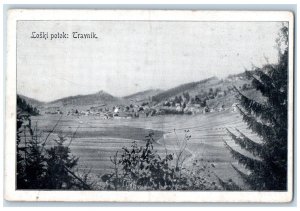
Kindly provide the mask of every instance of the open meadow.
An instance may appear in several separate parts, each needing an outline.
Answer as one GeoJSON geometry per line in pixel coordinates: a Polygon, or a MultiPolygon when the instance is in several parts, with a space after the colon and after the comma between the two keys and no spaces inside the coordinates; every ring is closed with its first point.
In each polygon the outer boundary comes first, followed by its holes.
{"type": "Polygon", "coordinates": [[[186,158],[184,165],[187,168],[191,168],[194,161],[209,164],[213,173],[225,180],[233,179],[243,186],[242,181],[236,171],[233,170],[231,163],[236,163],[224,145],[224,140],[234,147],[235,145],[226,132],[226,128],[233,130],[237,128],[250,136],[254,136],[248,130],[239,113],[228,111],[194,115],[170,115],[156,116],[145,118],[121,119],[102,119],[91,116],[81,116],[77,117],[73,116],[47,115],[32,117],[32,123],[37,125],[44,137],[55,127],[54,131],[48,139],[47,145],[54,144],[53,140],[59,135],[66,136],[68,145],[72,136],[73,137],[70,144],[72,154],[80,158],[78,168],[79,171],[87,171],[91,170],[91,174],[95,177],[99,177],[102,175],[111,171],[113,166],[109,158],[114,155],[116,151],[121,151],[123,147],[130,147],[135,140],[139,146],[145,145],[145,136],[152,132],[155,140],[154,147],[157,152],[161,155],[168,153],[175,153],[180,149],[180,145],[186,134],[191,136],[184,151],[186,158]]]}

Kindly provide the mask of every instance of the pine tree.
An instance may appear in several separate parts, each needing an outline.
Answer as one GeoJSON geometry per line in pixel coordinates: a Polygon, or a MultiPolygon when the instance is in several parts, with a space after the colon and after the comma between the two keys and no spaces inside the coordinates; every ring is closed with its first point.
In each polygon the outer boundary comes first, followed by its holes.
{"type": "MultiPolygon", "coordinates": [[[[17,114],[16,149],[17,168],[16,177],[17,181],[16,182],[17,189],[86,189],[90,190],[92,186],[92,183],[88,182],[89,178],[89,173],[82,173],[81,175],[77,175],[73,172],[78,162],[79,158],[71,155],[70,146],[71,140],[68,145],[63,145],[66,140],[63,136],[53,140],[57,144],[49,148],[44,146],[49,135],[54,132],[55,126],[47,136],[46,140],[41,140],[38,134],[37,124],[32,130],[31,119],[31,106],[18,96],[17,101],[18,110],[17,114]]],[[[59,119],[56,125],[59,123],[60,119],[59,119]]],[[[76,132],[72,135],[74,136],[76,132]]]]}
{"type": "Polygon", "coordinates": [[[288,71],[288,28],[283,26],[280,31],[278,40],[277,40],[279,56],[278,63],[265,65],[261,68],[256,68],[252,71],[246,71],[247,76],[252,79],[252,86],[261,93],[264,99],[262,103],[248,97],[236,88],[240,102],[238,109],[249,128],[261,138],[261,143],[252,140],[240,131],[233,132],[228,130],[229,135],[234,141],[238,145],[244,150],[254,156],[248,156],[233,148],[225,142],[225,145],[229,150],[234,158],[247,169],[249,170],[249,174],[244,173],[234,166],[233,167],[241,176],[250,187],[255,190],[287,190],[287,111],[288,101],[287,97],[288,91],[288,85],[287,81],[288,71]]]}
{"type": "Polygon", "coordinates": [[[65,144],[66,140],[65,137],[59,136],[58,139],[55,139],[56,145],[47,150],[47,159],[46,157],[47,168],[45,172],[45,178],[44,187],[48,189],[83,189],[90,190],[92,184],[89,184],[87,180],[88,178],[88,173],[81,176],[77,176],[73,171],[77,165],[79,158],[71,155],[71,152],[69,146],[65,144]]]}

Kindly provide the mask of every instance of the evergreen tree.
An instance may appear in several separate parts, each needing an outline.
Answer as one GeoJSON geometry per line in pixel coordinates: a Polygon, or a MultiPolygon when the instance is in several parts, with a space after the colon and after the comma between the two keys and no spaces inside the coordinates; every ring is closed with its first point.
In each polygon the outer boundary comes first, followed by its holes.
{"type": "Polygon", "coordinates": [[[17,114],[17,122],[16,127],[17,125],[16,140],[16,147],[17,157],[16,155],[17,163],[17,170],[16,174],[17,184],[17,188],[22,188],[26,187],[26,182],[27,184],[26,177],[26,170],[25,166],[26,162],[25,157],[25,153],[26,147],[22,146],[21,141],[21,137],[24,130],[23,124],[24,122],[24,120],[22,116],[20,111],[18,111],[17,114]]]}
{"type": "Polygon", "coordinates": [[[48,168],[47,168],[45,177],[46,179],[46,184],[45,186],[50,189],[69,189],[77,185],[75,178],[74,180],[72,174],[71,176],[68,169],[72,169],[73,168],[77,165],[78,159],[78,158],[71,156],[69,147],[68,147],[64,145],[65,139],[61,135],[58,139],[54,139],[57,144],[57,145],[46,150],[48,155],[46,161],[48,168]]]}
{"type": "Polygon", "coordinates": [[[24,100],[17,96],[17,102],[18,110],[17,115],[16,148],[17,170],[16,183],[17,189],[91,189],[92,184],[88,183],[88,172],[78,176],[73,172],[77,164],[79,158],[72,156],[69,145],[64,144],[66,138],[60,137],[57,141],[55,138],[56,145],[49,148],[49,146],[45,146],[46,141],[49,136],[54,130],[55,126],[48,135],[45,140],[41,140],[38,134],[37,124],[32,130],[31,119],[31,106],[24,100]]]}
{"type": "Polygon", "coordinates": [[[34,116],[39,115],[39,110],[35,107],[34,107],[28,103],[18,95],[17,96],[17,105],[18,109],[22,110],[23,112],[27,112],[31,115],[34,116]]]}
{"type": "Polygon", "coordinates": [[[277,64],[269,64],[265,65],[261,68],[256,68],[252,71],[246,71],[248,77],[252,78],[252,86],[261,93],[264,99],[263,102],[258,102],[248,97],[236,88],[235,89],[238,93],[240,104],[238,108],[244,120],[247,124],[249,128],[261,138],[262,142],[260,143],[253,141],[239,130],[235,133],[228,130],[230,136],[240,147],[254,156],[246,156],[238,150],[234,149],[225,142],[226,147],[228,148],[234,158],[247,169],[249,170],[250,174],[243,173],[234,166],[234,168],[251,188],[257,190],[287,190],[287,184],[287,111],[288,101],[287,97],[288,91],[287,77],[288,73],[288,28],[283,26],[280,32],[277,42],[278,46],[279,58],[277,64]]]}
{"type": "Polygon", "coordinates": [[[35,128],[35,132],[31,134],[31,136],[26,147],[26,151],[27,155],[26,160],[26,172],[25,170],[26,180],[27,184],[25,188],[35,189],[39,189],[43,187],[44,181],[45,170],[47,167],[45,163],[45,156],[43,152],[42,151],[42,147],[38,139],[36,130],[35,128]]]}
{"type": "Polygon", "coordinates": [[[190,100],[190,96],[188,92],[184,92],[183,95],[185,99],[186,102],[188,103],[190,100]]]}

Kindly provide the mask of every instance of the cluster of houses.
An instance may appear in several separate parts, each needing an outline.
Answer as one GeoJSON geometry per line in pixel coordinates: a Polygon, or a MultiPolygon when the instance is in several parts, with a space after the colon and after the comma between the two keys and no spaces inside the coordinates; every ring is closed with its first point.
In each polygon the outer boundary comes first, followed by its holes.
{"type": "Polygon", "coordinates": [[[60,108],[61,107],[55,107],[57,106],[53,107],[49,107],[45,109],[44,114],[63,114],[63,113],[60,108]]]}
{"type": "Polygon", "coordinates": [[[126,119],[142,117],[146,117],[154,115],[154,109],[150,108],[150,106],[148,105],[138,106],[140,105],[132,105],[132,104],[129,106],[120,105],[116,106],[110,107],[105,106],[91,107],[90,108],[85,110],[72,109],[66,113],[68,114],[66,115],[79,116],[98,116],[99,118],[106,119],[126,119]]]}
{"type": "Polygon", "coordinates": [[[203,107],[199,104],[186,103],[185,101],[171,105],[166,100],[164,103],[155,105],[150,103],[143,103],[140,105],[134,105],[132,104],[128,106],[123,105],[113,106],[110,107],[105,105],[95,106],[89,108],[84,110],[80,110],[75,108],[63,113],[59,107],[54,107],[48,108],[45,112],[45,114],[65,114],[69,116],[97,116],[102,119],[120,119],[143,118],[153,116],[161,115],[174,114],[185,114],[189,115],[202,114],[216,112],[221,112],[226,110],[230,110],[232,112],[237,112],[237,108],[238,104],[234,103],[231,107],[227,108],[222,104],[213,108],[208,106],[203,107]]]}
{"type": "Polygon", "coordinates": [[[206,101],[197,102],[189,100],[184,97],[181,97],[181,101],[179,101],[179,102],[174,99],[169,99],[162,103],[156,114],[187,114],[191,115],[217,112],[221,112],[227,110],[231,112],[237,112],[238,110],[238,103],[234,103],[230,106],[229,107],[228,102],[226,106],[220,102],[209,106],[206,101]]]}
{"type": "Polygon", "coordinates": [[[166,112],[164,113],[183,114],[193,115],[198,114],[202,114],[214,112],[218,112],[225,111],[226,109],[224,105],[214,108],[212,108],[208,106],[207,105],[203,107],[199,104],[190,104],[192,103],[184,104],[176,103],[175,106],[164,106],[163,105],[162,110],[166,112]]]}

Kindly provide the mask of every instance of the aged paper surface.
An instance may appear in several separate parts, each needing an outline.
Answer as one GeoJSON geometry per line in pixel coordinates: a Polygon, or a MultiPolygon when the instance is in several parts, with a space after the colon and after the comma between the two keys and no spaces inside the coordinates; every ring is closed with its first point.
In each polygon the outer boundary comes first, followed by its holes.
{"type": "Polygon", "coordinates": [[[70,10],[10,10],[8,16],[7,47],[6,114],[5,166],[5,196],[7,200],[30,201],[84,201],[135,202],[288,202],[292,200],[293,192],[293,38],[294,29],[293,14],[288,12],[210,11],[180,11],[70,10]]]}

